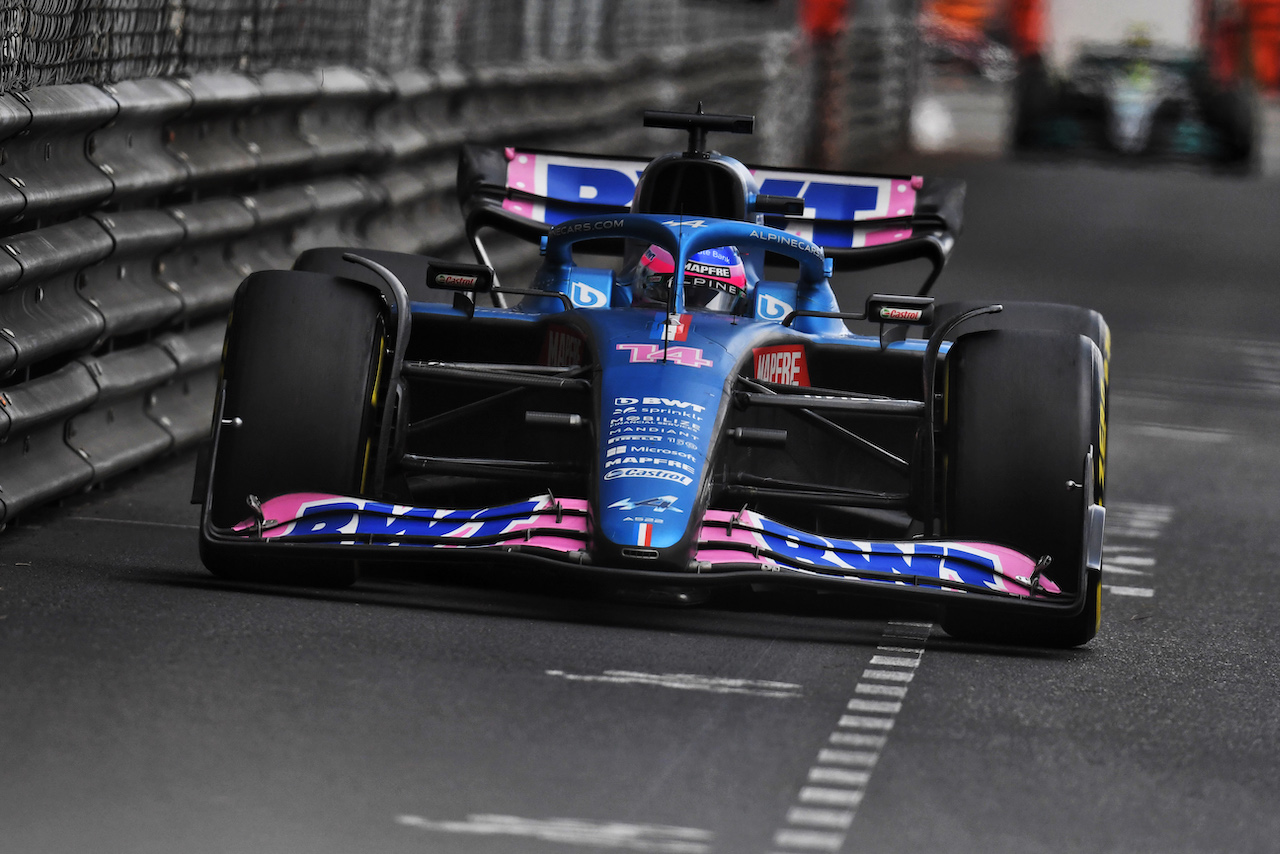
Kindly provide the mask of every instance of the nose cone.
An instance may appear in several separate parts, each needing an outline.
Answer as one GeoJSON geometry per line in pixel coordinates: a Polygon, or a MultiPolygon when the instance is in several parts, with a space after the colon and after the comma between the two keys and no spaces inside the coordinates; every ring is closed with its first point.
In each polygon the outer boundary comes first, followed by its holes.
{"type": "Polygon", "coordinates": [[[714,316],[675,315],[668,324],[665,312],[636,309],[625,325],[617,323],[597,340],[602,370],[597,457],[598,472],[595,539],[598,562],[634,565],[639,562],[670,569],[685,569],[694,551],[698,526],[708,498],[705,488],[707,463],[714,448],[721,402],[728,375],[736,371],[736,360],[714,335],[724,322],[714,316]]]}

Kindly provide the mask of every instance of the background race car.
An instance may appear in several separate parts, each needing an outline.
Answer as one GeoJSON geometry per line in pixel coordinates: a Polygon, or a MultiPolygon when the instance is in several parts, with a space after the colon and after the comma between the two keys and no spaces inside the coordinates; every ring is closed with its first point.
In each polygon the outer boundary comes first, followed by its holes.
{"type": "Polygon", "coordinates": [[[1173,160],[1206,162],[1245,172],[1255,170],[1258,149],[1256,109],[1250,88],[1240,83],[1224,83],[1213,79],[1204,56],[1190,50],[1156,47],[1140,41],[1117,45],[1093,45],[1083,48],[1065,75],[1056,80],[1039,55],[1025,60],[1014,87],[1013,149],[1020,152],[1101,153],[1129,160],[1173,160]]]}

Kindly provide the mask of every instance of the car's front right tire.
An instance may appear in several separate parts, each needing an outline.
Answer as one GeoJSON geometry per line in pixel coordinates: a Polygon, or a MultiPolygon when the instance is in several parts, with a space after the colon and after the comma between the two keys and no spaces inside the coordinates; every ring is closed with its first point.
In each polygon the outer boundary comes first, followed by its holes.
{"type": "MultiPolygon", "coordinates": [[[[237,291],[225,346],[223,366],[224,394],[218,438],[212,461],[209,518],[214,526],[226,529],[252,517],[248,496],[262,501],[287,493],[310,492],[357,496],[367,488],[372,466],[385,357],[386,327],[380,299],[374,289],[329,275],[290,271],[271,271],[251,274],[237,291]]],[[[258,549],[250,556],[239,546],[201,537],[201,559],[212,573],[229,580],[333,586],[349,585],[357,579],[354,560],[269,555],[258,549]]]]}

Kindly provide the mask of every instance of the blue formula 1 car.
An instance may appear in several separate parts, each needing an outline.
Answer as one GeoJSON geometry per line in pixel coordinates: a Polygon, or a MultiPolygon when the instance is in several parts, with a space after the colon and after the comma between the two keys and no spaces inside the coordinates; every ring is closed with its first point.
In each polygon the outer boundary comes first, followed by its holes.
{"type": "Polygon", "coordinates": [[[1107,327],[1096,311],[1050,304],[935,303],[925,294],[944,265],[960,227],[962,182],[751,167],[705,148],[709,131],[750,132],[752,118],[699,113],[646,112],[646,124],[688,131],[688,150],[648,160],[470,146],[460,156],[459,193],[477,264],[372,250],[322,249],[305,252],[291,270],[250,274],[235,296],[211,443],[198,466],[201,559],[218,576],[241,581],[350,584],[362,562],[392,560],[487,567],[516,563],[653,591],[798,588],[916,604],[940,615],[945,630],[958,637],[1059,646],[1084,644],[1098,629],[1105,459],[1107,327]],[[871,296],[857,312],[840,310],[831,276],[917,257],[933,264],[920,294],[871,296]],[[495,229],[541,246],[541,266],[522,288],[498,283],[482,235],[495,229]]]}

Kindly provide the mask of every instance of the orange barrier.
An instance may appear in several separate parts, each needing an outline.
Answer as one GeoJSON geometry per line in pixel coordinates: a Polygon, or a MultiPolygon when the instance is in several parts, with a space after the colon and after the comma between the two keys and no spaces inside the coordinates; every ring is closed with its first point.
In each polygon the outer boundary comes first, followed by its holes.
{"type": "Polygon", "coordinates": [[[928,11],[958,26],[984,32],[988,23],[992,19],[996,4],[993,0],[933,0],[928,5],[928,11]]]}
{"type": "Polygon", "coordinates": [[[1048,37],[1047,26],[1048,21],[1046,4],[1041,0],[1011,0],[1008,11],[1012,48],[1019,57],[1027,57],[1041,54],[1045,43],[1048,37]]]}
{"type": "Polygon", "coordinates": [[[1271,89],[1280,88],[1280,0],[1242,0],[1250,41],[1254,76],[1260,85],[1271,89]]]}

